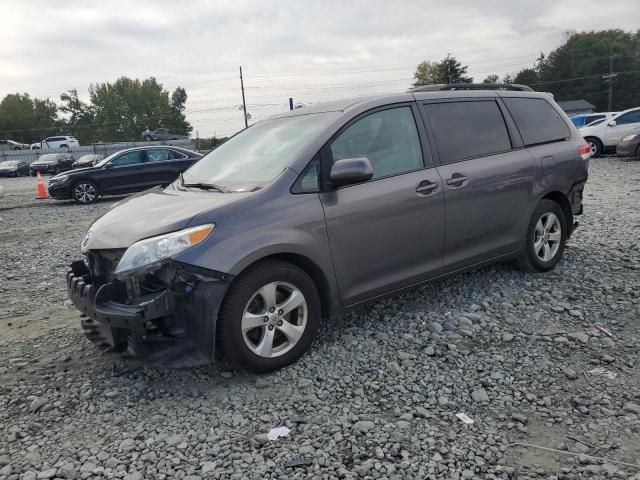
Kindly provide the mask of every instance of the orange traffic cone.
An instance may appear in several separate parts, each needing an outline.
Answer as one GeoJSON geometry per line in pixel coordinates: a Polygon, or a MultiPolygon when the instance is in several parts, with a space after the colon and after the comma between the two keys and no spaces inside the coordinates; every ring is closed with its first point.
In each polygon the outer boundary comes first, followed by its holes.
{"type": "Polygon", "coordinates": [[[37,188],[36,199],[47,199],[48,197],[42,178],[39,171],[37,171],[37,188]]]}

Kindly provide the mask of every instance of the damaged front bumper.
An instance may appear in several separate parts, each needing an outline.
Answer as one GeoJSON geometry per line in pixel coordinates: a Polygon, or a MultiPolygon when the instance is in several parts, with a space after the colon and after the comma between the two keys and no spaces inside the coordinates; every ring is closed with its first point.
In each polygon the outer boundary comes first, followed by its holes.
{"type": "Polygon", "coordinates": [[[91,263],[80,260],[72,263],[66,277],[69,296],[78,309],[84,314],[81,323],[87,338],[105,349],[124,352],[129,356],[158,364],[176,367],[210,363],[214,358],[217,314],[231,279],[229,275],[173,261],[168,262],[156,271],[124,279],[109,278],[91,263]]]}

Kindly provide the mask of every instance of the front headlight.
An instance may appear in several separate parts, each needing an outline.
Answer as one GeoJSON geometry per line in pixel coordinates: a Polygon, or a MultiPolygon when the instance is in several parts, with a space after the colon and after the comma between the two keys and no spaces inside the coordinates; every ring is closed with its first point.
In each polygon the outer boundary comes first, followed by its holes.
{"type": "Polygon", "coordinates": [[[211,224],[207,224],[138,241],[129,247],[126,251],[116,267],[115,273],[118,277],[140,269],[146,270],[155,266],[167,259],[181,252],[202,242],[213,232],[215,225],[211,224]]]}
{"type": "Polygon", "coordinates": [[[625,142],[634,140],[639,134],[632,134],[623,138],[622,141],[625,142]]]}

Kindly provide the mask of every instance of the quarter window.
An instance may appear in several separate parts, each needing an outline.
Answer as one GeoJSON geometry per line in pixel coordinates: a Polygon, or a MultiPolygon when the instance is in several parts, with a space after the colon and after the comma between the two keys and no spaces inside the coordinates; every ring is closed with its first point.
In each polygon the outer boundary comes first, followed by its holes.
{"type": "Polygon", "coordinates": [[[620,116],[616,119],[616,124],[619,125],[634,123],[640,123],[640,110],[636,110],[636,111],[629,112],[620,116]]]}
{"type": "Polygon", "coordinates": [[[496,102],[492,100],[487,101],[472,101],[425,104],[424,107],[428,114],[435,137],[437,147],[442,164],[449,164],[467,159],[505,152],[512,148],[507,129],[501,112],[496,102]]]}
{"type": "Polygon", "coordinates": [[[147,162],[155,162],[172,160],[176,159],[185,158],[185,157],[171,150],[163,149],[156,149],[147,151],[147,162]]]}
{"type": "Polygon", "coordinates": [[[571,134],[569,129],[565,122],[560,115],[546,100],[539,98],[503,98],[504,101],[509,111],[513,117],[526,146],[564,140],[570,138],[571,134]]]}
{"type": "Polygon", "coordinates": [[[418,133],[412,111],[410,107],[400,107],[376,112],[363,117],[350,126],[332,143],[330,148],[334,162],[341,159],[363,157],[367,157],[373,168],[373,179],[377,178],[394,175],[417,170],[424,167],[420,142],[418,133]]]}

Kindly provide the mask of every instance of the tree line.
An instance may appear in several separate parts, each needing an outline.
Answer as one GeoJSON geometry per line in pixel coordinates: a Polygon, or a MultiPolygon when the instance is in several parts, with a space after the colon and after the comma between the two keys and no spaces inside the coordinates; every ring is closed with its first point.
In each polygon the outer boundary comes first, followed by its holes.
{"type": "Polygon", "coordinates": [[[33,98],[27,93],[15,93],[6,95],[0,103],[0,138],[11,139],[25,143],[36,142],[48,136],[65,134],[75,136],[82,145],[103,142],[140,140],[141,133],[146,129],[167,128],[176,133],[187,135],[192,131],[192,127],[185,117],[187,94],[184,88],[178,87],[172,92],[168,91],[153,77],[143,80],[121,77],[114,82],[92,84],[89,89],[89,103],[81,101],[77,90],[73,89],[61,94],[59,105],[48,99],[33,98]]]}
{"type": "MultiPolygon", "coordinates": [[[[616,29],[592,32],[577,32],[568,34],[566,41],[560,46],[546,55],[542,52],[532,66],[506,75],[501,80],[497,74],[492,74],[483,79],[483,83],[511,83],[527,85],[538,91],[552,92],[556,101],[584,99],[595,105],[597,109],[603,111],[608,108],[608,81],[603,75],[609,75],[610,68],[617,74],[613,82],[613,110],[621,110],[640,106],[640,30],[634,33],[616,29]]],[[[473,82],[473,78],[467,76],[468,67],[453,56],[448,55],[440,61],[424,61],[418,65],[414,74],[413,87],[434,84],[473,82]]]]}

